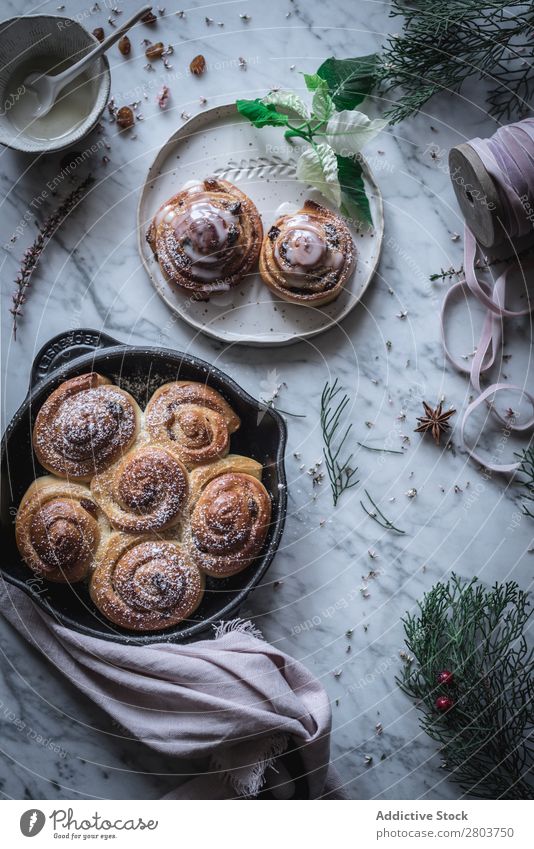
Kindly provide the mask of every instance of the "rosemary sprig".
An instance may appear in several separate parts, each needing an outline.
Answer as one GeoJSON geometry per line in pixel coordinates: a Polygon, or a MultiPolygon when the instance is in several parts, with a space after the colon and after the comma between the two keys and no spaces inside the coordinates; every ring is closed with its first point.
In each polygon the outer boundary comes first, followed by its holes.
{"type": "Polygon", "coordinates": [[[27,290],[30,285],[32,275],[47,244],[69,214],[74,209],[85,194],[90,185],[95,181],[92,175],[88,175],[62,202],[50,216],[42,224],[32,245],[25,251],[19,272],[15,280],[17,288],[12,297],[13,305],[10,310],[13,317],[12,324],[14,340],[16,339],[19,319],[23,316],[23,306],[27,299],[27,290]]]}
{"type": "Polygon", "coordinates": [[[381,453],[396,454],[404,454],[404,452],[400,450],[389,449],[383,448],[373,447],[357,441],[357,445],[367,450],[381,453]]]}
{"type": "Polygon", "coordinates": [[[438,582],[423,598],[416,613],[407,615],[404,619],[406,645],[414,660],[408,661],[397,681],[404,692],[416,700],[421,713],[420,726],[440,747],[444,767],[451,770],[451,779],[459,783],[468,794],[481,798],[534,799],[534,749],[532,743],[534,723],[534,651],[528,647],[526,635],[531,614],[529,597],[514,582],[496,583],[491,589],[482,587],[475,578],[467,583],[453,574],[447,583],[438,582]],[[454,704],[446,713],[438,713],[435,698],[445,696],[454,704]],[[443,670],[451,671],[452,679],[443,684],[436,677],[443,670]]]}
{"type": "MultiPolygon", "coordinates": [[[[520,462],[519,471],[525,476],[521,482],[522,492],[522,498],[527,502],[534,502],[534,443],[531,443],[526,449],[516,455],[520,462]]],[[[525,503],[523,503],[523,510],[525,515],[534,518],[534,513],[530,507],[525,503]]]]}
{"type": "Polygon", "coordinates": [[[401,535],[405,535],[405,531],[395,526],[383,513],[370,495],[366,489],[365,494],[374,509],[370,511],[361,500],[360,504],[369,517],[379,524],[382,527],[388,530],[391,530],[401,535]]]}
{"type": "Polygon", "coordinates": [[[337,377],[331,385],[328,381],[324,386],[321,398],[321,405],[320,420],[323,439],[323,451],[332,493],[334,506],[336,506],[339,499],[343,492],[355,486],[359,482],[354,478],[358,470],[350,468],[351,454],[345,459],[340,459],[340,455],[352,427],[352,423],[348,424],[340,439],[341,418],[349,402],[349,396],[345,393],[339,400],[340,388],[337,377]]]}

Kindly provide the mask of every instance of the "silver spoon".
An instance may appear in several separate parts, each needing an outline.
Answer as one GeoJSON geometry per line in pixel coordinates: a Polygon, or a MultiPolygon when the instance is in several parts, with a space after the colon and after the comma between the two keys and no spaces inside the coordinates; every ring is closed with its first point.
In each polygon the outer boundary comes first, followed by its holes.
{"type": "Polygon", "coordinates": [[[30,73],[24,81],[23,85],[31,90],[36,96],[38,102],[32,114],[32,119],[40,118],[46,115],[52,108],[59,94],[67,84],[75,79],[90,65],[122,37],[138,20],[151,11],[151,6],[145,6],[118,28],[100,44],[92,50],[79,61],[59,74],[53,75],[37,72],[30,73]]]}

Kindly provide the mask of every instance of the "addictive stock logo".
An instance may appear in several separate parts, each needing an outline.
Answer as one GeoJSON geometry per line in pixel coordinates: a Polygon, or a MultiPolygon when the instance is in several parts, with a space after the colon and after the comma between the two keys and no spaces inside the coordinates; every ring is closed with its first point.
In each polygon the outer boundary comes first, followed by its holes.
{"type": "Polygon", "coordinates": [[[33,837],[40,833],[45,824],[46,820],[45,814],[40,809],[30,809],[23,813],[20,819],[20,829],[23,835],[27,837],[33,837]]]}

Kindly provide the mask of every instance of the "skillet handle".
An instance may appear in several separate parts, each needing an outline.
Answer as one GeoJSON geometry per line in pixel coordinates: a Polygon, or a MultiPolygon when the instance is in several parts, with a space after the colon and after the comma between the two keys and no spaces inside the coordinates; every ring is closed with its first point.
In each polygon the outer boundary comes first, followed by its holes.
{"type": "Polygon", "coordinates": [[[30,390],[34,388],[41,380],[48,376],[55,370],[81,355],[104,348],[116,346],[122,344],[110,336],[95,330],[82,328],[66,331],[50,339],[39,351],[33,361],[30,378],[30,390]]]}

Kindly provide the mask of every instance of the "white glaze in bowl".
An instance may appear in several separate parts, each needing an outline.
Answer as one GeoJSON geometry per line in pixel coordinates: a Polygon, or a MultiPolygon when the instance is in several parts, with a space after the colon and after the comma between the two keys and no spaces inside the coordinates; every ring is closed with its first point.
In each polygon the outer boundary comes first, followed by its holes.
{"type": "Polygon", "coordinates": [[[87,116],[69,132],[56,139],[40,139],[18,131],[10,118],[10,113],[16,100],[18,86],[13,91],[13,82],[22,64],[27,69],[43,70],[42,63],[46,62],[51,67],[63,68],[61,63],[74,63],[98,43],[94,36],[76,21],[63,16],[37,15],[12,18],[0,23],[0,144],[28,153],[48,153],[66,148],[84,137],[97,123],[109,99],[111,81],[108,61],[105,55],[99,58],[91,69],[92,85],[87,101],[87,116]]]}

